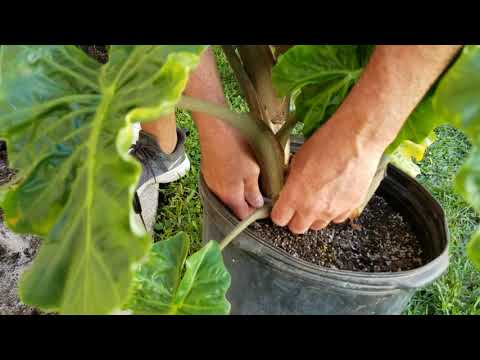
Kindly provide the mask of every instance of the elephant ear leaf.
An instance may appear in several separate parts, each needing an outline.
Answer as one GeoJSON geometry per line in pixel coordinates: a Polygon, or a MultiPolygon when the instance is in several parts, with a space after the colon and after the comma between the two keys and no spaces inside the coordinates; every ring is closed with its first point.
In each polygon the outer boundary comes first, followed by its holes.
{"type": "Polygon", "coordinates": [[[217,242],[213,241],[208,242],[203,248],[187,258],[189,247],[189,237],[184,233],[180,233],[173,237],[156,243],[153,247],[148,261],[142,265],[135,278],[135,289],[129,304],[125,307],[130,311],[136,314],[181,315],[224,315],[230,313],[230,305],[225,296],[231,281],[230,276],[224,265],[220,248],[217,242]]]}
{"type": "Polygon", "coordinates": [[[354,84],[358,79],[372,52],[374,47],[370,45],[298,45],[289,49],[285,54],[281,55],[272,72],[272,78],[274,85],[281,96],[294,93],[298,94],[295,100],[296,116],[299,120],[304,122],[303,132],[306,137],[310,136],[317,129],[334,113],[341,104],[354,84]]]}
{"type": "Polygon", "coordinates": [[[111,313],[119,309],[129,296],[135,266],[144,258],[151,246],[151,239],[133,221],[132,197],[140,172],[140,165],[127,154],[132,136],[129,123],[133,121],[147,121],[173,110],[186,84],[189,72],[198,62],[204,46],[110,46],[108,63],[101,65],[74,46],[0,46],[0,138],[6,139],[10,164],[18,171],[17,180],[3,195],[2,205],[7,225],[16,232],[36,234],[44,239],[32,267],[22,275],[19,291],[22,302],[44,310],[70,314],[84,314],[111,313]]]}

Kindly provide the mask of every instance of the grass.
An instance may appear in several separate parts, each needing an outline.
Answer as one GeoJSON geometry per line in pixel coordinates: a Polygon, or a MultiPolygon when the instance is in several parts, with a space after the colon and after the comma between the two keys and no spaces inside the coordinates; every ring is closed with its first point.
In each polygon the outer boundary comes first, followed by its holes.
{"type": "Polygon", "coordinates": [[[465,137],[459,131],[447,126],[436,128],[437,140],[428,150],[426,156],[420,165],[422,172],[418,179],[440,203],[446,214],[450,233],[450,265],[446,274],[440,279],[430,286],[417,292],[405,313],[410,314],[440,314],[449,315],[472,314],[480,314],[480,272],[476,271],[465,255],[465,245],[474,230],[479,224],[479,219],[473,210],[454,192],[453,185],[454,174],[456,173],[468,154],[470,145],[465,137]]]}
{"type": "MultiPolygon", "coordinates": [[[[413,315],[428,314],[480,314],[480,272],[476,271],[465,256],[465,244],[475,228],[479,223],[479,219],[474,212],[453,190],[453,177],[467,156],[470,146],[467,140],[461,133],[450,127],[444,126],[436,130],[437,140],[429,149],[420,166],[423,173],[417,178],[433,195],[440,203],[445,211],[450,231],[450,265],[446,274],[433,284],[417,292],[405,313],[413,315]]],[[[201,246],[202,207],[197,189],[200,161],[198,134],[189,114],[180,110],[177,114],[178,125],[189,130],[186,147],[193,168],[188,175],[176,182],[162,187],[160,193],[162,203],[155,228],[156,239],[163,239],[183,230],[192,237],[192,252],[201,246]]],[[[227,99],[231,107],[237,111],[248,111],[248,107],[243,99],[237,82],[220,48],[214,48],[227,99]]]]}
{"type": "MultiPolygon", "coordinates": [[[[177,125],[180,127],[189,131],[185,147],[192,165],[191,170],[188,175],[176,182],[162,186],[160,190],[160,200],[162,204],[160,207],[155,228],[155,234],[157,239],[164,239],[174,234],[179,231],[183,231],[191,236],[192,246],[192,252],[200,247],[201,243],[202,206],[200,200],[198,192],[198,179],[200,164],[200,149],[197,131],[191,118],[190,114],[184,111],[177,111],[177,125]]],[[[248,106],[243,98],[240,88],[224,55],[220,48],[214,46],[214,51],[217,58],[217,64],[223,84],[226,98],[231,108],[239,112],[243,112],[248,111],[248,106]]]]}

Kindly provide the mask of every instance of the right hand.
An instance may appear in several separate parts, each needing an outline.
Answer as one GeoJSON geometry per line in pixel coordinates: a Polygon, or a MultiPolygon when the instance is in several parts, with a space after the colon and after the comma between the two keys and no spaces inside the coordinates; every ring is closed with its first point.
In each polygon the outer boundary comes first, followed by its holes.
{"type": "Polygon", "coordinates": [[[260,169],[247,142],[233,129],[229,128],[216,134],[215,138],[206,139],[201,137],[201,171],[205,181],[210,190],[221,199],[223,203],[229,207],[238,218],[243,219],[247,217],[258,208],[263,206],[264,202],[259,187],[259,177],[260,169]]]}

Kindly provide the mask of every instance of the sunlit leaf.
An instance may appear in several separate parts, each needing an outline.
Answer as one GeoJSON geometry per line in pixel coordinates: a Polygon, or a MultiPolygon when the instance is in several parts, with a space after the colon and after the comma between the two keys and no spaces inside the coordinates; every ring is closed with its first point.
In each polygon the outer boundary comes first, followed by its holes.
{"type": "Polygon", "coordinates": [[[190,242],[188,236],[184,233],[180,233],[171,238],[157,243],[153,247],[148,261],[142,265],[135,279],[135,289],[131,301],[126,307],[136,314],[191,315],[222,315],[230,313],[230,305],[225,296],[231,281],[230,276],[224,265],[220,247],[216,241],[210,241],[201,249],[187,258],[190,242]]]}
{"type": "Polygon", "coordinates": [[[134,223],[132,205],[133,192],[139,177],[140,167],[127,153],[131,140],[130,122],[151,120],[161,115],[172,111],[186,84],[189,72],[198,62],[204,46],[122,46],[110,46],[108,64],[101,65],[74,46],[1,46],[0,51],[0,137],[7,140],[10,165],[19,171],[18,177],[21,181],[6,194],[2,204],[7,225],[18,233],[31,233],[43,237],[43,243],[33,264],[21,279],[20,292],[22,301],[45,310],[66,313],[108,313],[120,308],[128,296],[134,268],[147,253],[151,245],[151,239],[134,223]]]}

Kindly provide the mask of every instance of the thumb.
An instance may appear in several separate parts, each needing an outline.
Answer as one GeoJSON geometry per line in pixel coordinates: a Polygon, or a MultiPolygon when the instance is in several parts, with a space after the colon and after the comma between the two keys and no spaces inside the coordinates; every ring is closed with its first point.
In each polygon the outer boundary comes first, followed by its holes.
{"type": "Polygon", "coordinates": [[[244,180],[244,189],[245,199],[252,207],[259,208],[263,206],[264,202],[263,197],[260,191],[258,181],[258,177],[253,176],[244,180]]]}

